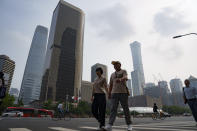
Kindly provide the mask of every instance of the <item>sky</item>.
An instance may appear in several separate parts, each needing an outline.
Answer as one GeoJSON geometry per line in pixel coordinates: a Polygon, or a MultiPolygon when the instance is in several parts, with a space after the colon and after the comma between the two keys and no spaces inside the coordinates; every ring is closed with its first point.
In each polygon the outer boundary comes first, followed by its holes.
{"type": "MultiPolygon", "coordinates": [[[[197,63],[196,59],[197,53],[197,37],[193,35],[184,37],[177,39],[172,39],[173,36],[192,32],[197,32],[197,7],[196,9],[197,1],[195,0],[115,0],[64,0],[82,9],[85,13],[84,51],[83,64],[83,80],[90,81],[91,73],[91,66],[97,63],[108,65],[109,75],[114,71],[110,61],[117,60],[122,63],[122,68],[127,70],[130,79],[130,72],[133,71],[133,65],[130,47],[130,43],[137,41],[141,43],[143,64],[146,82],[156,82],[159,80],[164,80],[169,81],[174,78],[179,78],[183,80],[189,77],[190,75],[197,76],[197,63]]],[[[50,26],[53,12],[59,0],[0,0],[0,54],[6,54],[13,60],[16,62],[16,66],[11,87],[20,89],[21,84],[27,58],[34,32],[37,25],[42,25],[46,27],[50,30],[50,26]]]]}

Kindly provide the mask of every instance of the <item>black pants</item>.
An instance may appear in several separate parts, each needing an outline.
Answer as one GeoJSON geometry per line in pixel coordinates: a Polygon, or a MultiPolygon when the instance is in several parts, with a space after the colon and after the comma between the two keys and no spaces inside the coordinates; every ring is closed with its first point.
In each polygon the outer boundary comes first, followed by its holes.
{"type": "Polygon", "coordinates": [[[188,104],[192,112],[194,118],[197,123],[197,98],[196,100],[188,101],[188,104]]]}
{"type": "Polygon", "coordinates": [[[106,104],[106,98],[105,94],[97,93],[99,94],[94,94],[94,99],[92,105],[92,112],[93,116],[97,119],[100,124],[100,128],[101,126],[105,126],[105,120],[106,104]]]}

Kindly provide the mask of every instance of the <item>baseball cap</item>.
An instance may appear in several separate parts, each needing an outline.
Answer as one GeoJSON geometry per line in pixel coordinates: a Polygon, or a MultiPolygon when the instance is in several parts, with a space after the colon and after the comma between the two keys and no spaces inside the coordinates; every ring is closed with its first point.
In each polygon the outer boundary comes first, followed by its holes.
{"type": "Polygon", "coordinates": [[[111,64],[113,65],[120,64],[120,65],[122,64],[118,61],[112,61],[111,64]]]}

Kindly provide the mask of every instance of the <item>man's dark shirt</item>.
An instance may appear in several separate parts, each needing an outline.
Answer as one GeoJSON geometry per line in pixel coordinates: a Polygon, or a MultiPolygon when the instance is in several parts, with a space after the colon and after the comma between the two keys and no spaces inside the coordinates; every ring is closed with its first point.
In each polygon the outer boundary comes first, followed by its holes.
{"type": "Polygon", "coordinates": [[[153,110],[153,112],[157,112],[158,108],[156,105],[154,105],[153,110]]]}

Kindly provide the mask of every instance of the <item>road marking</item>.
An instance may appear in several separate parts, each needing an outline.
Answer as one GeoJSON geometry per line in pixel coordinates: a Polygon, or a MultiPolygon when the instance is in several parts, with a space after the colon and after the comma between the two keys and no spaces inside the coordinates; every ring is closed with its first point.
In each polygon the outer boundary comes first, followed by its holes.
{"type": "Polygon", "coordinates": [[[80,131],[78,130],[74,130],[66,128],[60,127],[47,127],[50,129],[60,131],[80,131]]]}
{"type": "MultiPolygon", "coordinates": [[[[91,129],[96,130],[97,128],[98,127],[93,127],[83,126],[85,127],[81,127],[79,128],[86,129],[91,129]]],[[[119,131],[121,130],[114,129],[112,128],[113,131],[119,131]]]]}
{"type": "Polygon", "coordinates": [[[140,129],[149,130],[153,131],[153,130],[157,131],[160,130],[165,131],[163,130],[168,131],[195,131],[197,130],[192,130],[188,129],[190,130],[182,129],[184,130],[180,129],[176,129],[168,128],[170,129],[165,128],[161,128],[153,127],[155,128],[147,127],[134,127],[134,129],[140,129]]]}
{"type": "Polygon", "coordinates": [[[26,128],[9,128],[10,131],[33,131],[26,128]]]}

